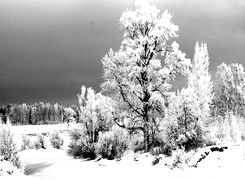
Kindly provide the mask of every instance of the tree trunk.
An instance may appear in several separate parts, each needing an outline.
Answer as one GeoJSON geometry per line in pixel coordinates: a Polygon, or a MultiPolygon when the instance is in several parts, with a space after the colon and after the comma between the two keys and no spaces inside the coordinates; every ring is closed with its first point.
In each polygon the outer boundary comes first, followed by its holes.
{"type": "Polygon", "coordinates": [[[144,148],[145,152],[149,152],[150,144],[150,143],[149,140],[150,142],[149,135],[149,130],[147,125],[145,125],[144,130],[144,148]]]}
{"type": "Polygon", "coordinates": [[[187,110],[184,106],[184,121],[185,133],[187,132],[187,111],[186,113],[187,110]]]}
{"type": "Polygon", "coordinates": [[[144,88],[144,92],[143,105],[143,113],[144,129],[144,144],[145,152],[148,152],[150,147],[149,130],[149,105],[148,105],[150,97],[149,92],[148,94],[147,88],[144,88]]]}
{"type": "Polygon", "coordinates": [[[143,131],[144,135],[144,147],[146,153],[147,151],[148,153],[150,144],[149,139],[149,127],[148,123],[149,123],[148,111],[147,108],[148,108],[146,105],[145,112],[144,112],[145,114],[143,118],[144,120],[144,133],[143,131]]]}

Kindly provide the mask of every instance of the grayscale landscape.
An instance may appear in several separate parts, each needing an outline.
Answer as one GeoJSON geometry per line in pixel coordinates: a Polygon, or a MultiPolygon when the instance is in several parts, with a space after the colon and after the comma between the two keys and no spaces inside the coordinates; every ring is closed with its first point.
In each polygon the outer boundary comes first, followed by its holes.
{"type": "Polygon", "coordinates": [[[106,0],[97,1],[59,0],[0,0],[0,179],[38,179],[47,180],[70,179],[197,179],[244,179],[245,159],[245,77],[244,64],[245,28],[244,24],[245,14],[245,3],[240,0],[199,1],[165,0],[161,1],[155,0],[118,1],[106,0]]]}

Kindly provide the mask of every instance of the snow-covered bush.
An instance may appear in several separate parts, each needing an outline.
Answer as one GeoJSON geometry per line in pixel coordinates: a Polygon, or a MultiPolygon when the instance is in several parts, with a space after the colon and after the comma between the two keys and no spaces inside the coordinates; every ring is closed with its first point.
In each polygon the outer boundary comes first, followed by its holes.
{"type": "Polygon", "coordinates": [[[216,137],[214,135],[215,130],[216,132],[216,128],[213,127],[212,124],[208,124],[210,125],[206,127],[205,128],[203,131],[203,145],[204,147],[208,146],[212,146],[217,144],[217,142],[218,142],[216,137]]]}
{"type": "Polygon", "coordinates": [[[96,157],[95,148],[94,144],[86,133],[82,127],[79,129],[74,129],[70,131],[69,136],[70,136],[71,142],[69,145],[68,154],[74,157],[75,158],[79,157],[84,158],[95,159],[96,157]]]}
{"type": "Polygon", "coordinates": [[[171,145],[167,143],[166,138],[163,138],[164,133],[165,133],[167,132],[162,132],[160,133],[156,133],[154,139],[151,150],[150,151],[151,154],[155,156],[160,156],[158,155],[163,154],[167,156],[171,156],[173,148],[173,146],[171,146],[171,145]]]}
{"type": "Polygon", "coordinates": [[[11,163],[8,161],[4,160],[4,157],[2,156],[0,156],[0,177],[3,176],[8,175],[12,175],[15,169],[15,168],[12,163],[11,163]]]}
{"type": "Polygon", "coordinates": [[[183,149],[181,148],[179,148],[173,152],[172,157],[172,166],[175,167],[179,168],[180,169],[184,169],[189,166],[188,165],[188,164],[193,156],[194,153],[192,151],[188,152],[187,152],[183,149]]]}
{"type": "Polygon", "coordinates": [[[237,116],[233,115],[233,113],[230,113],[229,117],[230,133],[231,138],[232,142],[237,143],[241,142],[242,138],[242,134],[245,133],[241,131],[244,131],[244,125],[242,121],[242,119],[237,116]]]}
{"type": "Polygon", "coordinates": [[[98,141],[97,142],[93,142],[88,135],[84,130],[82,126],[80,129],[74,129],[70,132],[70,136],[71,142],[69,145],[68,154],[76,158],[78,157],[85,158],[94,159],[99,155],[103,157],[104,158],[111,159],[120,158],[128,146],[128,135],[126,131],[117,127],[113,127],[111,131],[104,132],[100,132],[98,141]]]}
{"type": "Polygon", "coordinates": [[[46,149],[46,145],[45,138],[43,135],[39,134],[38,134],[36,138],[36,141],[34,142],[34,146],[36,150],[40,149],[41,148],[46,149]]]}
{"type": "Polygon", "coordinates": [[[218,122],[217,121],[215,125],[219,128],[217,128],[216,137],[216,139],[217,137],[219,142],[231,142],[232,140],[231,135],[230,137],[231,133],[231,128],[230,124],[231,126],[230,120],[231,120],[228,116],[224,117],[220,117],[222,116],[218,117],[220,118],[218,122]]]}
{"type": "Polygon", "coordinates": [[[50,142],[52,146],[53,147],[57,149],[59,149],[63,146],[64,142],[64,141],[59,132],[54,132],[52,135],[51,133],[50,142]]]}
{"type": "Polygon", "coordinates": [[[112,125],[113,111],[113,102],[110,98],[105,96],[100,93],[96,93],[92,88],[86,88],[85,86],[81,86],[81,91],[78,95],[79,106],[80,110],[79,120],[82,124],[80,128],[72,130],[70,133],[71,142],[69,146],[68,154],[69,154],[75,157],[89,158],[92,159],[96,158],[95,145],[99,138],[99,132],[105,132],[111,129],[112,125]]]}
{"type": "Polygon", "coordinates": [[[105,96],[100,93],[96,93],[92,88],[86,88],[85,86],[81,86],[81,91],[78,95],[78,99],[80,107],[80,121],[83,125],[83,129],[87,135],[91,142],[97,142],[98,138],[99,132],[104,132],[109,130],[112,126],[112,120],[113,116],[112,112],[114,111],[113,106],[113,102],[110,98],[105,96]]]}
{"type": "Polygon", "coordinates": [[[127,148],[128,146],[128,135],[127,131],[119,127],[113,127],[111,131],[100,133],[98,142],[97,142],[96,146],[96,150],[97,154],[102,156],[102,157],[110,160],[115,159],[120,159],[127,148]]]}
{"type": "Polygon", "coordinates": [[[69,125],[72,123],[75,123],[76,119],[75,116],[76,118],[76,113],[73,109],[69,107],[70,108],[65,108],[63,113],[64,117],[63,117],[65,122],[66,122],[68,127],[69,129],[69,125]]]}
{"type": "Polygon", "coordinates": [[[22,175],[24,174],[24,166],[21,166],[23,167],[19,169],[12,164],[11,162],[4,160],[4,157],[2,156],[0,156],[0,177],[3,176],[5,177],[11,175],[17,175],[14,177],[18,177],[18,178],[22,175]]]}
{"type": "Polygon", "coordinates": [[[173,150],[179,148],[183,148],[187,151],[192,150],[190,149],[195,149],[204,145],[202,120],[201,122],[199,119],[201,112],[201,110],[197,101],[194,93],[192,88],[186,88],[188,89],[183,89],[175,95],[175,94],[172,95],[168,110],[167,110],[164,124],[161,126],[165,127],[162,136],[164,140],[173,150]]]}
{"type": "Polygon", "coordinates": [[[130,150],[136,153],[137,152],[143,152],[144,150],[144,144],[143,140],[144,141],[142,132],[138,131],[128,131],[128,150],[130,150]]]}
{"type": "MultiPolygon", "coordinates": [[[[13,135],[11,133],[9,129],[6,125],[1,125],[0,123],[0,160],[1,158],[0,167],[0,171],[4,172],[12,172],[11,173],[13,172],[12,169],[20,169],[22,172],[24,168],[24,166],[21,162],[20,156],[15,143],[13,139],[13,135]],[[5,168],[4,164],[6,164],[6,166],[5,168]],[[12,167],[10,168],[8,168],[8,167],[12,167]],[[7,171],[6,170],[6,168],[7,168],[7,171]]],[[[0,173],[1,175],[1,172],[0,173]]]]}
{"type": "Polygon", "coordinates": [[[78,144],[78,142],[80,139],[82,135],[82,131],[79,129],[74,129],[69,132],[69,136],[71,140],[70,145],[69,143],[69,148],[67,153],[72,156],[76,158],[77,157],[81,157],[81,151],[82,153],[81,149],[82,149],[80,144],[78,144]]]}
{"type": "Polygon", "coordinates": [[[220,116],[216,117],[215,121],[210,125],[210,135],[213,140],[218,143],[227,142],[239,143],[240,142],[245,139],[245,126],[244,119],[235,115],[232,114],[234,113],[227,113],[225,117],[220,116]]]}
{"type": "Polygon", "coordinates": [[[33,144],[31,142],[30,137],[26,135],[22,135],[22,137],[21,150],[25,150],[32,149],[34,148],[33,144]]]}
{"type": "Polygon", "coordinates": [[[168,130],[166,134],[167,134],[167,140],[166,142],[171,148],[173,150],[177,148],[182,148],[186,150],[187,151],[201,147],[203,147],[204,143],[203,134],[203,132],[200,126],[198,125],[196,125],[196,127],[189,131],[181,131],[183,130],[179,129],[179,126],[171,126],[168,130]]]}

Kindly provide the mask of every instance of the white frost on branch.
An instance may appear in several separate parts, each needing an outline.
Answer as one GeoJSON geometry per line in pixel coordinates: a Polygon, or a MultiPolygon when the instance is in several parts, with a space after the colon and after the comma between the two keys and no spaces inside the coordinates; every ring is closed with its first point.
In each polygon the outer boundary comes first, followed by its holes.
{"type": "Polygon", "coordinates": [[[153,134],[158,127],[161,120],[165,115],[165,110],[168,103],[169,91],[171,87],[171,82],[175,77],[178,74],[186,76],[191,64],[190,60],[185,57],[185,53],[180,51],[178,43],[171,40],[178,37],[178,26],[172,22],[172,16],[167,10],[160,14],[160,10],[144,1],[136,1],[135,6],[135,10],[128,9],[121,15],[120,22],[121,27],[124,31],[123,39],[119,50],[115,52],[110,49],[102,60],[104,75],[103,73],[104,82],[102,85],[102,91],[110,93],[115,97],[118,107],[121,103],[125,108],[120,110],[127,112],[127,120],[131,120],[131,125],[136,126],[144,131],[145,137],[153,134]]]}
{"type": "Polygon", "coordinates": [[[211,75],[209,72],[209,64],[210,62],[206,43],[201,43],[200,45],[197,41],[195,48],[194,56],[192,64],[193,64],[190,72],[188,78],[188,88],[192,88],[194,91],[195,97],[198,104],[199,110],[197,111],[201,114],[197,117],[203,121],[204,121],[208,119],[210,115],[210,108],[213,98],[213,83],[211,79],[211,75]]]}

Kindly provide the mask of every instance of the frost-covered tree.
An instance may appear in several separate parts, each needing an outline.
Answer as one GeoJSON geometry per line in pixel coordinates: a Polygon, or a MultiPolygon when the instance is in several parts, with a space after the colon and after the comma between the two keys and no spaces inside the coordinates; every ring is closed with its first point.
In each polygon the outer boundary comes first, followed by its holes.
{"type": "Polygon", "coordinates": [[[73,109],[69,107],[70,108],[65,108],[64,111],[64,116],[63,117],[68,126],[68,128],[70,124],[75,122],[75,119],[76,113],[73,109]]]}
{"type": "Polygon", "coordinates": [[[196,43],[195,49],[194,56],[190,70],[187,77],[188,81],[188,87],[181,90],[171,96],[171,100],[166,115],[165,119],[170,120],[169,127],[170,133],[175,134],[175,136],[170,135],[171,142],[169,143],[172,144],[185,147],[186,150],[198,147],[202,142],[202,134],[203,126],[207,125],[210,114],[210,105],[212,101],[213,97],[213,85],[211,80],[211,76],[208,69],[209,67],[209,58],[206,43],[196,43]],[[171,133],[171,129],[175,129],[175,133],[171,133]]]}
{"type": "Polygon", "coordinates": [[[78,95],[77,94],[80,108],[80,120],[83,124],[84,125],[90,140],[92,143],[97,141],[99,133],[110,129],[112,116],[113,111],[114,113],[114,105],[112,100],[108,97],[104,96],[100,93],[96,93],[92,88],[87,88],[84,86],[81,87],[81,91],[78,95]]]}
{"type": "Polygon", "coordinates": [[[168,102],[168,92],[171,87],[170,81],[175,78],[176,74],[185,74],[186,69],[190,66],[190,60],[185,58],[185,53],[180,52],[178,43],[172,41],[173,38],[177,38],[178,28],[172,21],[172,16],[167,10],[162,13],[155,6],[151,5],[144,1],[135,1],[135,10],[127,9],[122,15],[120,19],[120,24],[124,32],[123,40],[118,51],[110,50],[106,56],[102,60],[105,81],[102,85],[103,92],[110,92],[121,107],[120,110],[121,118],[115,118],[115,122],[120,126],[130,129],[141,130],[144,135],[144,141],[145,151],[149,150],[151,139],[154,131],[158,128],[160,121],[164,116],[164,112],[168,102]]]}
{"type": "Polygon", "coordinates": [[[192,97],[189,98],[197,98],[194,100],[197,104],[198,102],[197,107],[200,107],[199,108],[198,112],[201,114],[197,114],[197,119],[203,122],[204,123],[206,123],[207,119],[210,115],[210,106],[212,102],[213,96],[213,83],[211,79],[211,75],[209,72],[209,57],[206,43],[201,43],[200,46],[198,42],[197,41],[195,48],[194,57],[192,62],[192,66],[190,72],[188,76],[188,87],[189,91],[192,91],[192,97]]]}
{"type": "Polygon", "coordinates": [[[193,148],[196,148],[202,145],[202,128],[198,119],[201,116],[202,110],[199,103],[197,94],[195,92],[194,88],[184,88],[180,91],[177,91],[177,93],[173,93],[170,98],[170,103],[166,111],[166,115],[164,123],[166,127],[166,140],[165,140],[168,144],[174,148],[178,147],[186,149],[184,150],[189,150],[193,148]]]}
{"type": "Polygon", "coordinates": [[[223,63],[217,67],[216,78],[215,85],[214,83],[215,97],[215,115],[218,115],[225,116],[227,112],[232,112],[236,115],[245,116],[245,110],[244,112],[245,102],[245,76],[244,67],[240,64],[232,63],[234,64],[228,65],[224,63],[223,63]]]}

